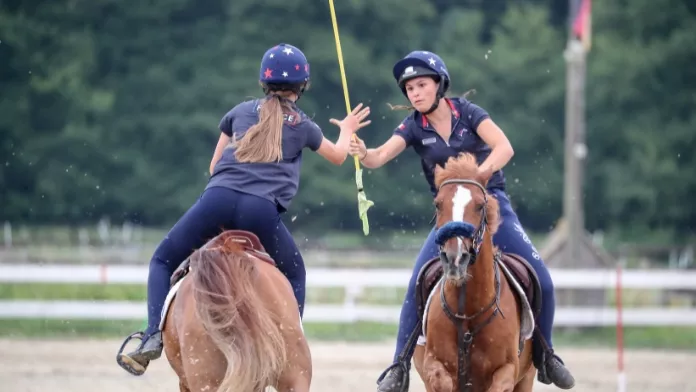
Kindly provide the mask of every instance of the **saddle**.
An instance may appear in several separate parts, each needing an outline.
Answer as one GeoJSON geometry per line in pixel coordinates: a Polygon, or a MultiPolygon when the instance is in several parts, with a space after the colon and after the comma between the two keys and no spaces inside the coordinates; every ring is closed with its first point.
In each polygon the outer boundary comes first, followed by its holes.
{"type": "MultiPolygon", "coordinates": [[[[257,236],[252,232],[241,230],[226,230],[213,241],[225,244],[231,241],[240,245],[245,252],[249,255],[257,258],[274,266],[276,266],[275,262],[265,250],[257,236]]],[[[174,285],[190,272],[190,257],[188,257],[174,272],[170,280],[170,287],[174,286],[174,285]]],[[[203,250],[211,244],[207,243],[201,250],[203,250]]]]}
{"type": "MultiPolygon", "coordinates": [[[[509,270],[516,281],[525,293],[520,293],[512,287],[512,291],[517,296],[525,295],[532,309],[535,320],[540,313],[542,301],[541,288],[538,277],[532,266],[523,258],[516,254],[499,252],[495,260],[509,270]]],[[[438,256],[426,262],[420,271],[417,277],[416,284],[416,301],[418,308],[418,312],[419,320],[423,320],[426,305],[429,295],[441,278],[443,274],[443,268],[438,256]]],[[[504,276],[509,280],[508,274],[501,274],[504,276]]],[[[514,286],[513,282],[507,281],[511,286],[514,286]]]]}

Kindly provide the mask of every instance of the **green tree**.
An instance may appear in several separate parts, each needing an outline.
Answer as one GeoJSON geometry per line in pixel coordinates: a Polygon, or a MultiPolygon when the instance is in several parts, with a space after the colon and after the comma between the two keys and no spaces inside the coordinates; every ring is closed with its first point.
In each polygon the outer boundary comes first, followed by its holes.
{"type": "MultiPolygon", "coordinates": [[[[171,225],[196,199],[206,183],[208,166],[219,132],[219,119],[240,100],[261,95],[257,77],[259,58],[268,47],[284,41],[301,47],[310,59],[313,85],[298,104],[335,140],[338,131],[327,120],[345,116],[345,104],[327,1],[310,6],[301,0],[266,1],[262,7],[250,0],[194,2],[189,0],[132,3],[76,0],[32,1],[7,0],[0,7],[0,153],[5,158],[0,167],[0,218],[17,222],[82,224],[107,216],[113,221],[134,220],[150,225],[171,225]]],[[[336,4],[351,102],[371,105],[373,125],[360,133],[370,147],[383,143],[408,112],[392,112],[385,104],[405,102],[391,75],[392,64],[412,50],[436,50],[450,66],[454,95],[476,88],[472,100],[489,111],[511,140],[517,154],[505,170],[510,195],[525,227],[544,232],[561,216],[565,77],[563,53],[567,36],[567,3],[546,1],[527,3],[470,1],[463,5],[445,1],[391,0],[376,1],[356,0],[336,4]]],[[[588,164],[586,178],[586,209],[589,228],[639,233],[676,232],[684,239],[695,231],[696,207],[689,201],[696,190],[693,129],[696,82],[696,48],[690,44],[696,34],[696,6],[685,0],[673,0],[668,7],[648,0],[595,2],[593,12],[594,47],[588,57],[587,97],[588,164]]],[[[289,212],[291,226],[301,231],[359,230],[352,158],[340,167],[333,167],[309,151],[305,156],[300,191],[289,212]]],[[[363,173],[367,194],[377,204],[369,213],[373,233],[384,234],[425,228],[433,213],[431,198],[416,155],[409,150],[385,167],[363,173]]]]}
{"type": "Polygon", "coordinates": [[[597,2],[594,13],[595,35],[593,49],[589,58],[588,93],[588,140],[590,147],[587,187],[588,205],[592,206],[589,222],[595,227],[623,228],[635,230],[676,229],[678,234],[693,231],[696,220],[696,206],[689,201],[696,190],[696,163],[691,153],[696,147],[693,131],[696,118],[693,109],[696,102],[696,69],[692,65],[696,58],[696,47],[691,44],[696,33],[696,10],[687,1],[671,1],[669,7],[642,0],[629,2],[597,2]]]}

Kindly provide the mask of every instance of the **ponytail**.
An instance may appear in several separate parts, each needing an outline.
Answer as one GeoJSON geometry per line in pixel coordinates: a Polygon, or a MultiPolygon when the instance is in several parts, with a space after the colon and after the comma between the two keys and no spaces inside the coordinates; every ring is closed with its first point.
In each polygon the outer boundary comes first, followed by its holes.
{"type": "Polygon", "coordinates": [[[411,111],[416,109],[415,108],[411,106],[407,105],[393,105],[389,103],[386,104],[389,106],[392,111],[401,110],[407,110],[411,111]]]}
{"type": "Polygon", "coordinates": [[[282,133],[284,118],[284,108],[290,109],[290,105],[287,101],[276,94],[270,94],[261,105],[259,116],[259,122],[248,129],[239,141],[235,136],[232,146],[236,147],[235,157],[238,162],[245,163],[261,163],[280,162],[282,159],[282,133]]]}
{"type": "MultiPolygon", "coordinates": [[[[389,106],[392,111],[401,110],[407,110],[411,111],[416,109],[412,106],[406,105],[393,105],[389,103],[386,104],[389,106]]],[[[468,99],[470,95],[472,95],[476,93],[476,89],[470,89],[463,94],[462,93],[461,98],[468,99]]]]}

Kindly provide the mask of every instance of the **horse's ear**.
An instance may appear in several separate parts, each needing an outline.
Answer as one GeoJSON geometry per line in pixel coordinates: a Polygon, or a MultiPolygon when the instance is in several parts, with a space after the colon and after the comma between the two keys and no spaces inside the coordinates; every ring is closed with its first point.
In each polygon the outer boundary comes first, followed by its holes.
{"type": "Polygon", "coordinates": [[[444,167],[439,164],[435,164],[434,170],[434,174],[436,178],[444,169],[444,167]]]}
{"type": "Polygon", "coordinates": [[[487,166],[487,168],[482,171],[479,171],[478,176],[477,174],[477,179],[481,184],[485,186],[494,173],[492,166],[487,166]]]}
{"type": "Polygon", "coordinates": [[[435,186],[439,188],[440,186],[439,182],[440,182],[439,178],[441,178],[442,174],[445,170],[444,166],[440,166],[440,164],[436,162],[434,170],[433,171],[433,176],[435,180],[435,186]]]}

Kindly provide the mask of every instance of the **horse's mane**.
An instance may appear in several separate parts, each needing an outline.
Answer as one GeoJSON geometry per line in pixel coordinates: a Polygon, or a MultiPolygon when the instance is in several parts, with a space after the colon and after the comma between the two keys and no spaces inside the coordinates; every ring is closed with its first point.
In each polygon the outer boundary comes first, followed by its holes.
{"type": "MultiPolygon", "coordinates": [[[[440,167],[436,167],[435,174],[435,185],[438,190],[442,183],[448,180],[455,179],[460,179],[473,180],[478,182],[485,188],[489,176],[482,176],[478,174],[478,165],[475,156],[469,153],[461,153],[456,157],[450,157],[445,164],[444,168],[440,167]]],[[[487,216],[488,228],[492,236],[497,231],[500,222],[498,201],[487,191],[487,216]]]]}
{"type": "Polygon", "coordinates": [[[450,157],[445,164],[444,168],[440,170],[436,170],[435,177],[435,185],[438,189],[443,182],[450,179],[469,179],[478,181],[477,175],[478,171],[478,165],[475,156],[469,153],[461,153],[456,157],[450,157]]]}
{"type": "Polygon", "coordinates": [[[262,391],[268,385],[274,385],[285,367],[288,357],[279,316],[274,313],[273,304],[266,303],[257,286],[260,271],[251,256],[245,252],[243,244],[233,240],[236,234],[232,231],[225,231],[208,242],[191,256],[193,293],[196,306],[196,314],[207,334],[224,356],[228,364],[224,378],[220,381],[219,390],[262,391]]]}

